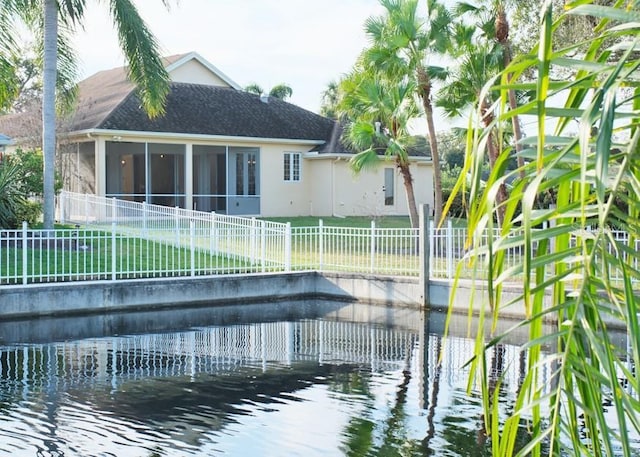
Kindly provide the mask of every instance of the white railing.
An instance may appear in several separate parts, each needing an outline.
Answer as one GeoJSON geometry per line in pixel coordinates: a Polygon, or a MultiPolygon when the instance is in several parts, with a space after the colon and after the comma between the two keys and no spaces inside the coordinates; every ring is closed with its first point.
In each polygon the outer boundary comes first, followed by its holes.
{"type": "Polygon", "coordinates": [[[165,244],[171,244],[175,247],[192,247],[199,251],[208,251],[210,254],[248,263],[262,271],[286,265],[286,248],[287,224],[241,217],[155,205],[63,191],[58,198],[58,218],[61,222],[98,228],[165,244]]]}
{"type": "Polygon", "coordinates": [[[312,269],[320,271],[341,271],[392,275],[415,276],[419,275],[419,230],[408,228],[378,228],[373,220],[369,228],[334,227],[325,226],[320,219],[318,227],[304,227],[292,228],[292,269],[312,269]]]}
{"type": "MultiPolygon", "coordinates": [[[[268,221],[172,208],[64,192],[59,203],[61,221],[76,223],[76,229],[49,231],[29,230],[26,226],[17,231],[0,231],[0,284],[14,284],[82,280],[107,280],[172,276],[190,276],[214,274],[255,273],[300,270],[330,271],[402,276],[418,276],[420,271],[420,230],[408,228],[380,228],[373,222],[366,228],[325,226],[321,220],[317,227],[297,227],[268,221]]],[[[442,228],[428,227],[429,273],[431,278],[452,279],[460,268],[463,277],[484,277],[488,272],[486,262],[481,258],[472,265],[467,259],[466,229],[453,227],[450,221],[442,228]]],[[[503,265],[505,269],[521,265],[524,257],[523,246],[515,244],[504,252],[503,265]]],[[[640,250],[640,240],[632,247],[624,232],[612,232],[615,242],[626,247],[629,255],[640,250]]],[[[498,239],[500,233],[496,230],[481,234],[480,243],[498,239]]],[[[622,272],[614,269],[608,273],[613,280],[622,279],[622,272]]]]}
{"type": "Polygon", "coordinates": [[[0,231],[0,284],[20,284],[50,282],[93,280],[111,280],[158,277],[171,277],[219,274],[262,273],[269,271],[283,271],[285,264],[284,260],[274,260],[273,254],[278,253],[283,259],[282,235],[278,233],[273,237],[267,228],[261,226],[260,237],[245,228],[236,231],[226,228],[213,235],[210,230],[198,228],[194,222],[190,222],[188,228],[178,231],[158,231],[153,238],[147,238],[120,231],[114,223],[110,229],[84,228],[49,231],[45,230],[29,230],[25,225],[22,230],[0,231]]]}

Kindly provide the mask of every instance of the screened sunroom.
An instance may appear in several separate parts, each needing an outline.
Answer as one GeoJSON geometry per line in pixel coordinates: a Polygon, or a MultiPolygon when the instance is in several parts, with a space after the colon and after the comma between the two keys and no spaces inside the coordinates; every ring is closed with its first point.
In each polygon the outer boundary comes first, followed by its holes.
{"type": "Polygon", "coordinates": [[[220,213],[249,215],[260,213],[259,172],[260,148],[250,147],[143,142],[105,141],[105,168],[106,196],[127,200],[206,211],[215,211],[220,213]]]}

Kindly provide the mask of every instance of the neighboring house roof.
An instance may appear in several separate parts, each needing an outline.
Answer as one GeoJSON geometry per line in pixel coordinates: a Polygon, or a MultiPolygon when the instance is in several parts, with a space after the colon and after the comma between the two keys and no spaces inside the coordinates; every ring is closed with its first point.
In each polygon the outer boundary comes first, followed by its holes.
{"type": "MultiPolygon", "coordinates": [[[[349,147],[345,145],[343,138],[344,126],[341,122],[335,122],[330,136],[326,142],[317,146],[309,152],[320,155],[327,154],[355,154],[349,147]]],[[[408,150],[408,155],[412,157],[417,157],[430,158],[430,154],[426,150],[416,147],[410,147],[408,150]]],[[[383,155],[385,150],[381,148],[377,151],[379,155],[383,155]]]]}

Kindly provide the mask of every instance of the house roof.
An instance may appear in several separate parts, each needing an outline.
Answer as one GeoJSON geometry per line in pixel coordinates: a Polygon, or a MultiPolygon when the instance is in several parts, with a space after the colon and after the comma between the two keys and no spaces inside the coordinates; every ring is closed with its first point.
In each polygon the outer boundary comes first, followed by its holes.
{"type": "Polygon", "coordinates": [[[330,137],[334,127],[334,121],[270,96],[268,102],[262,101],[260,96],[231,88],[199,84],[171,83],[170,92],[167,97],[164,115],[150,120],[140,107],[140,101],[134,91],[130,92],[118,106],[102,116],[83,119],[74,126],[74,130],[98,129],[103,130],[138,131],[261,138],[292,139],[325,141],[330,137]]]}
{"type": "Polygon", "coordinates": [[[81,82],[79,88],[78,108],[71,123],[70,131],[103,130],[136,131],[265,138],[325,141],[329,138],[336,122],[286,102],[270,97],[268,103],[264,103],[259,96],[239,90],[239,86],[196,53],[168,56],[164,60],[167,70],[171,71],[192,60],[196,60],[228,86],[171,82],[164,115],[150,120],[142,109],[133,84],[128,80],[125,67],[102,71],[81,82]]]}
{"type": "MultiPolygon", "coordinates": [[[[318,154],[350,154],[350,150],[341,140],[343,129],[338,122],[273,97],[263,99],[259,96],[242,91],[238,85],[195,52],[163,57],[166,70],[173,76],[182,70],[182,74],[170,84],[170,91],[167,97],[164,115],[150,120],[143,110],[133,83],[129,82],[126,66],[99,72],[79,83],[77,111],[65,125],[65,131],[70,133],[106,130],[213,136],[299,140],[321,143],[312,151],[318,154]],[[195,70],[211,76],[214,81],[213,85],[183,81],[192,69],[195,61],[195,70]]],[[[21,138],[25,129],[24,113],[0,117],[0,129],[15,138],[21,138]]],[[[409,155],[423,155],[412,151],[409,155]]]]}

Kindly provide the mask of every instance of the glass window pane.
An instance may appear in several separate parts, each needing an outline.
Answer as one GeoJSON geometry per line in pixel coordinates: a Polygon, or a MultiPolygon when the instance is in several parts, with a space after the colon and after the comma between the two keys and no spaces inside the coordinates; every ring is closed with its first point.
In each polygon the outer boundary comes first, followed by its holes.
{"type": "Polygon", "coordinates": [[[288,182],[291,178],[290,161],[290,156],[292,156],[288,153],[284,153],[284,159],[283,163],[284,167],[284,180],[288,182]]]}
{"type": "Polygon", "coordinates": [[[299,181],[300,179],[300,155],[300,153],[293,154],[293,181],[299,181]]]}

